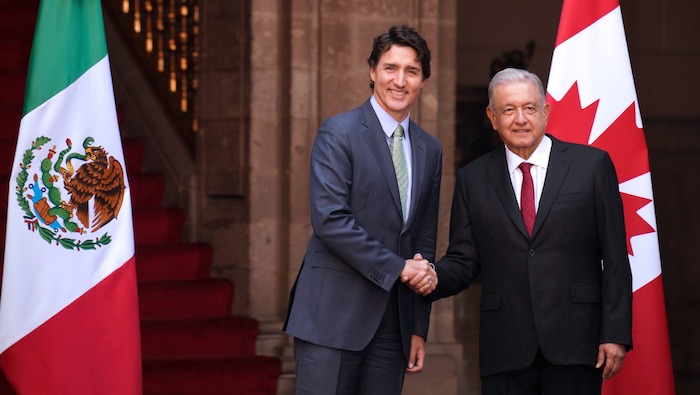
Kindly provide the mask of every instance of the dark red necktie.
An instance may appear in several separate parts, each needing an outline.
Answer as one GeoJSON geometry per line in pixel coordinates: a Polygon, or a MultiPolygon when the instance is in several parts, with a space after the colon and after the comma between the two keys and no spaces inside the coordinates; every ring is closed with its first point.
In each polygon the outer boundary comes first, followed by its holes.
{"type": "Polygon", "coordinates": [[[532,235],[532,232],[536,216],[535,212],[534,191],[533,180],[530,172],[531,164],[526,162],[524,162],[519,165],[523,175],[520,200],[521,204],[521,213],[529,235],[532,235]]]}

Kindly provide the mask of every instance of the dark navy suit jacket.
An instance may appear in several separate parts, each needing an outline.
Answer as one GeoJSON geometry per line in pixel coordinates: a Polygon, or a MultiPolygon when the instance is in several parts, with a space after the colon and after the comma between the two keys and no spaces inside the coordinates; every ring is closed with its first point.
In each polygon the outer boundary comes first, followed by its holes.
{"type": "Polygon", "coordinates": [[[401,332],[405,356],[409,354],[411,335],[427,336],[431,303],[418,296],[398,280],[406,260],[418,252],[432,262],[435,255],[442,154],[438,141],[412,121],[409,126],[412,155],[412,201],[409,215],[405,225],[402,216],[397,182],[386,137],[370,102],[366,101],[363,105],[350,111],[330,118],[321,124],[315,140],[311,157],[310,181],[311,222],[313,230],[301,268],[291,293],[284,329],[288,334],[309,342],[328,347],[357,351],[366,347],[377,330],[388,303],[392,286],[397,286],[401,332]]]}
{"type": "Polygon", "coordinates": [[[482,376],[526,368],[534,361],[538,346],[548,361],[558,365],[595,365],[599,344],[611,342],[631,347],[632,283],[626,244],[623,210],[615,169],[607,153],[592,147],[562,142],[550,136],[552,143],[550,158],[532,236],[528,236],[510,180],[503,146],[460,169],[457,177],[451,217],[449,248],[446,254],[437,264],[439,284],[431,299],[453,295],[467,288],[477,276],[481,275],[480,330],[480,368],[482,376]]]}

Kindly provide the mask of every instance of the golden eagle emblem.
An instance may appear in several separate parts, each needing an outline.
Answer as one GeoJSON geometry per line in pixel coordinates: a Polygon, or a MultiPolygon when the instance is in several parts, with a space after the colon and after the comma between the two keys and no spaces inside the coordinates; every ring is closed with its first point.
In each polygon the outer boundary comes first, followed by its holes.
{"type": "Polygon", "coordinates": [[[50,243],[54,242],[68,249],[89,250],[110,243],[111,237],[106,233],[94,239],[76,240],[71,234],[78,236],[97,231],[118,217],[125,194],[124,168],[119,161],[110,155],[104,147],[93,145],[94,139],[88,136],[82,143],[83,151],[73,152],[73,145],[70,139],[66,139],[66,148],[57,153],[55,144],[41,161],[39,172],[34,172],[29,183],[30,169],[35,153],[52,139],[43,136],[37,138],[25,152],[17,180],[17,200],[30,230],[37,230],[43,239],[50,243]],[[67,192],[68,199],[64,199],[62,192],[67,192]]]}
{"type": "Polygon", "coordinates": [[[87,229],[90,225],[89,201],[94,198],[94,217],[92,221],[92,231],[96,231],[117,217],[124,197],[125,186],[123,169],[119,161],[108,155],[103,147],[93,147],[87,146],[84,155],[79,154],[71,158],[72,153],[66,160],[68,169],[60,168],[60,172],[64,178],[64,188],[70,195],[70,199],[67,205],[67,211],[75,210],[78,219],[87,229]],[[75,157],[87,161],[74,172],[71,162],[75,157]]]}

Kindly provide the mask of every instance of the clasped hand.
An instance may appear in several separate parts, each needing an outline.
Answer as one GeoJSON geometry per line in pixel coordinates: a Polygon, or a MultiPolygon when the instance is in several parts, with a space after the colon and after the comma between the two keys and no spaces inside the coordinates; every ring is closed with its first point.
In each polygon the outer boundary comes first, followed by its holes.
{"type": "Polygon", "coordinates": [[[404,268],[400,276],[401,282],[405,284],[419,295],[425,296],[431,293],[436,287],[438,283],[437,273],[433,269],[428,261],[424,259],[420,253],[416,253],[412,259],[407,260],[404,268]]]}

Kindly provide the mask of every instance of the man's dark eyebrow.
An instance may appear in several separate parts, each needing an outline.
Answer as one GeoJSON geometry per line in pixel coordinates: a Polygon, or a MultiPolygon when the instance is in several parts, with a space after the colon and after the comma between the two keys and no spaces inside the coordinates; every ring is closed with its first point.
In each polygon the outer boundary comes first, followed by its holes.
{"type": "MultiPolygon", "coordinates": [[[[380,65],[383,67],[398,67],[400,66],[396,63],[386,62],[388,63],[384,63],[380,65]]],[[[413,70],[420,70],[422,69],[418,66],[407,66],[406,69],[413,70]]]]}

